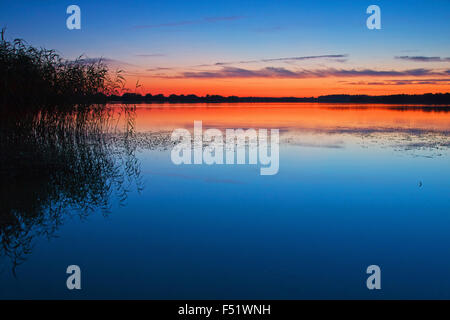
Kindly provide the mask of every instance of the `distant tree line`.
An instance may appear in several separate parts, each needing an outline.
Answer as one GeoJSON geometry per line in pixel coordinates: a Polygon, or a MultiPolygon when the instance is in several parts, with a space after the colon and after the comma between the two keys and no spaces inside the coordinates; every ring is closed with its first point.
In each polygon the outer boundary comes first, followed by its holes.
{"type": "Polygon", "coordinates": [[[359,95],[333,95],[321,96],[317,98],[317,102],[330,103],[370,103],[393,104],[445,104],[450,105],[450,93],[438,93],[434,94],[430,93],[415,95],[400,94],[396,95],[383,95],[379,96],[359,95]]]}
{"type": "Polygon", "coordinates": [[[192,95],[177,95],[173,94],[168,96],[161,94],[154,95],[150,94],[143,95],[135,93],[128,92],[121,95],[112,95],[108,96],[104,95],[102,99],[109,102],[114,101],[128,103],[142,102],[149,103],[218,103],[267,102],[307,102],[330,103],[366,103],[389,104],[437,104],[441,105],[445,104],[450,105],[450,93],[440,93],[434,94],[430,93],[418,95],[408,95],[404,94],[396,95],[371,96],[367,95],[328,95],[316,97],[247,97],[211,95],[202,96],[192,95]]]}
{"type": "Polygon", "coordinates": [[[132,102],[137,102],[178,103],[225,103],[248,102],[312,102],[316,100],[313,97],[309,98],[285,97],[281,98],[271,97],[248,97],[228,96],[214,95],[198,96],[193,94],[185,95],[178,95],[172,94],[168,96],[161,94],[154,95],[150,94],[143,95],[134,93],[125,93],[121,96],[115,95],[104,97],[109,101],[132,102]]]}

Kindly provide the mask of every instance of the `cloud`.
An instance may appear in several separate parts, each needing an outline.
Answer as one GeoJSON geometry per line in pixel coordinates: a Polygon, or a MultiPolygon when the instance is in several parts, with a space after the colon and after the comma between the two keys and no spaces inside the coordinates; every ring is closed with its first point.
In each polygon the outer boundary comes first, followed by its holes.
{"type": "Polygon", "coordinates": [[[224,66],[220,70],[202,71],[191,71],[183,72],[177,75],[170,76],[156,75],[154,77],[177,78],[194,78],[201,79],[224,78],[293,78],[297,79],[310,78],[339,77],[388,77],[411,76],[419,77],[420,76],[436,76],[449,75],[450,70],[441,72],[430,69],[412,69],[400,71],[390,70],[356,69],[341,69],[329,68],[308,70],[306,69],[294,70],[278,67],[268,67],[255,70],[224,66]]]}
{"type": "MultiPolygon", "coordinates": [[[[252,60],[231,61],[227,62],[217,62],[210,64],[204,64],[191,66],[186,68],[199,68],[210,67],[227,66],[239,64],[263,63],[274,62],[289,62],[306,60],[319,59],[330,59],[336,62],[345,62],[348,55],[346,54],[332,54],[328,55],[321,55],[305,56],[289,57],[275,58],[271,58],[252,60]]],[[[151,72],[156,71],[169,70],[173,70],[182,69],[179,67],[153,67],[155,68],[150,68],[146,70],[151,72]]],[[[144,56],[142,55],[136,55],[139,56],[144,56]]]]}
{"type": "Polygon", "coordinates": [[[149,72],[158,71],[167,70],[171,70],[174,68],[162,67],[154,67],[156,68],[151,68],[145,70],[147,71],[151,71],[149,72]]]}
{"type": "Polygon", "coordinates": [[[221,70],[215,71],[185,72],[181,74],[181,78],[246,78],[269,77],[279,77],[290,78],[295,77],[296,73],[288,70],[284,68],[280,68],[268,67],[263,69],[257,70],[250,70],[241,68],[229,67],[223,67],[221,70]]]}
{"type": "Polygon", "coordinates": [[[344,62],[348,56],[347,54],[333,54],[329,55],[321,55],[303,56],[291,57],[273,58],[253,60],[247,60],[228,62],[217,62],[213,64],[209,64],[199,65],[203,67],[208,66],[219,66],[239,64],[261,63],[274,62],[285,62],[300,61],[316,59],[335,59],[340,62],[344,62]]]}
{"type": "Polygon", "coordinates": [[[442,79],[397,79],[393,80],[373,81],[367,81],[347,82],[345,81],[343,82],[349,85],[421,85],[425,84],[440,85],[449,85],[450,83],[450,78],[446,78],[442,79]]]}
{"type": "Polygon", "coordinates": [[[334,54],[332,55],[319,55],[307,56],[297,57],[281,58],[267,59],[263,59],[260,61],[264,62],[283,61],[289,61],[308,60],[314,59],[331,58],[345,58],[349,55],[343,54],[334,54]]]}
{"type": "Polygon", "coordinates": [[[404,60],[420,62],[450,62],[450,57],[445,57],[447,58],[441,57],[443,58],[436,56],[432,57],[428,56],[396,56],[395,58],[397,59],[404,60]]]}
{"type": "Polygon", "coordinates": [[[95,57],[91,58],[87,57],[86,58],[82,58],[82,62],[86,64],[97,63],[101,62],[106,65],[110,67],[136,67],[135,65],[128,63],[124,61],[108,58],[102,57],[95,57]]]}
{"type": "Polygon", "coordinates": [[[329,69],[325,72],[330,76],[346,76],[350,77],[359,76],[417,76],[438,75],[436,74],[442,75],[442,73],[438,73],[429,69],[419,68],[417,69],[412,69],[400,71],[390,70],[384,70],[364,69],[360,70],[354,69],[329,69]]]}
{"type": "Polygon", "coordinates": [[[164,54],[156,53],[154,54],[137,54],[134,56],[141,57],[162,57],[167,55],[164,54]]]}
{"type": "Polygon", "coordinates": [[[157,28],[172,27],[188,25],[192,25],[208,23],[212,23],[226,21],[231,21],[238,20],[244,18],[243,16],[224,16],[220,17],[207,17],[202,19],[194,20],[188,20],[180,21],[165,23],[158,24],[142,25],[137,25],[133,27],[136,29],[150,29],[157,28]]]}

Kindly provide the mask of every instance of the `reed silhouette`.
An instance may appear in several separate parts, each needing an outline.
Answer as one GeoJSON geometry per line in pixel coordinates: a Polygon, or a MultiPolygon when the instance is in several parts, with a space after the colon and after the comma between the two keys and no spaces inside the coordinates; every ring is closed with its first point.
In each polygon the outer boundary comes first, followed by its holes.
{"type": "Polygon", "coordinates": [[[5,40],[5,29],[1,31],[0,50],[0,108],[27,108],[78,103],[83,102],[88,103],[96,101],[103,101],[107,95],[117,94],[120,90],[124,88],[125,82],[120,70],[111,73],[107,66],[101,59],[93,60],[80,57],[73,61],[64,59],[53,50],[33,47],[20,38],[10,41],[5,40]]]}

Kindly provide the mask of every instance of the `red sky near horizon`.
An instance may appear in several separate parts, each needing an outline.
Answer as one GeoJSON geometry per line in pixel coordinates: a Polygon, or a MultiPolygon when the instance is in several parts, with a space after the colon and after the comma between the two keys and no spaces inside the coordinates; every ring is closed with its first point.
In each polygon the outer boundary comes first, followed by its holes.
{"type": "Polygon", "coordinates": [[[440,93],[450,92],[450,83],[444,84],[436,85],[429,81],[423,81],[423,83],[413,84],[394,84],[387,80],[384,85],[378,78],[349,79],[347,78],[291,79],[265,79],[257,78],[251,79],[245,78],[235,79],[145,79],[134,76],[127,76],[127,88],[132,92],[143,94],[149,93],[154,94],[163,94],[167,96],[171,94],[194,94],[202,96],[215,94],[225,96],[248,96],[271,97],[284,97],[288,96],[303,97],[316,97],[321,95],[336,94],[363,94],[374,95],[407,94],[440,93]],[[136,89],[135,84],[138,80],[140,86],[136,89]],[[379,84],[370,84],[375,82],[379,82],[379,84]]]}

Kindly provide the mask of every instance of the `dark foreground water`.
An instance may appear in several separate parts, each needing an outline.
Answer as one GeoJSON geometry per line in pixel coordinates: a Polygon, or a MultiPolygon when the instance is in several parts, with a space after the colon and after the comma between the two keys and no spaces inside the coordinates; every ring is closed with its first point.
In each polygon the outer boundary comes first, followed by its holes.
{"type": "Polygon", "coordinates": [[[289,104],[234,105],[142,105],[137,108],[114,106],[92,112],[39,114],[6,121],[14,126],[3,125],[1,138],[0,267],[0,298],[48,298],[253,299],[354,298],[450,298],[450,109],[425,107],[289,104]],[[192,130],[194,120],[202,120],[204,128],[280,128],[279,173],[269,176],[260,176],[260,165],[174,165],[171,160],[170,134],[176,127],[192,130]],[[381,290],[369,291],[366,286],[366,267],[373,264],[381,267],[381,290]],[[68,290],[66,268],[73,264],[81,267],[82,290],[68,290]]]}

